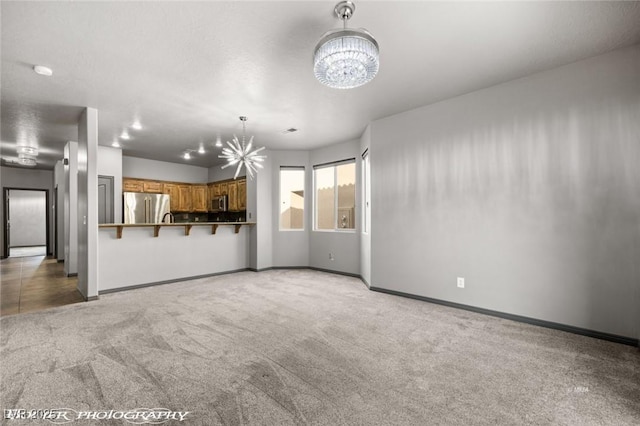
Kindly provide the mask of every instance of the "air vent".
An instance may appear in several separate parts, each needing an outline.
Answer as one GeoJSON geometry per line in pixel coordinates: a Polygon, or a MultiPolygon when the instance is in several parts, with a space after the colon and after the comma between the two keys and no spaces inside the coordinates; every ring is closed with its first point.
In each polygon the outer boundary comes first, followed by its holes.
{"type": "Polygon", "coordinates": [[[299,130],[295,128],[289,128],[287,129],[286,129],[281,132],[282,134],[286,134],[296,132],[299,130]]]}

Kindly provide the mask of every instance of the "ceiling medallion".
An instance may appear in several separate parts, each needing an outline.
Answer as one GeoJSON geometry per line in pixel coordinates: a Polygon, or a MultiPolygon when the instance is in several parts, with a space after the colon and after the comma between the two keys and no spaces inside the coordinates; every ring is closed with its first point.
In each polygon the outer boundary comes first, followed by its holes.
{"type": "Polygon", "coordinates": [[[343,29],[337,29],[331,30],[324,34],[316,46],[314,53],[314,74],[320,82],[332,88],[343,89],[350,89],[366,84],[375,77],[379,69],[379,46],[373,36],[366,29],[347,29],[346,24],[355,11],[355,4],[349,1],[340,1],[333,10],[338,17],[343,20],[343,29]]]}
{"type": "Polygon", "coordinates": [[[237,168],[234,176],[234,180],[240,174],[243,164],[252,180],[258,169],[263,167],[261,163],[267,156],[256,154],[266,148],[262,147],[251,151],[253,140],[252,135],[248,143],[245,143],[245,124],[248,118],[244,116],[238,117],[242,121],[243,131],[241,142],[234,133],[232,142],[227,141],[228,147],[222,148],[222,155],[217,156],[226,160],[228,163],[221,167],[223,169],[237,164],[237,168]]]}

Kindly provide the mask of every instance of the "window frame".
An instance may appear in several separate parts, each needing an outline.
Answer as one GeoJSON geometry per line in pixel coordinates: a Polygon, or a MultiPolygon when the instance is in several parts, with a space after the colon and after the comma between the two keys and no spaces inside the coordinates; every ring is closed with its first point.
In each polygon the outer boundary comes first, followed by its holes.
{"type": "Polygon", "coordinates": [[[371,219],[370,201],[371,195],[371,185],[370,162],[369,151],[367,148],[362,154],[361,180],[362,203],[362,207],[361,211],[362,215],[361,221],[362,225],[362,234],[366,235],[370,233],[371,219]]]}
{"type": "Polygon", "coordinates": [[[313,181],[312,185],[313,193],[313,219],[312,230],[315,232],[329,232],[352,233],[358,232],[356,228],[357,207],[357,187],[358,183],[356,158],[355,157],[342,160],[318,164],[312,166],[313,174],[313,181]],[[345,165],[347,164],[354,164],[355,169],[354,178],[354,219],[353,228],[338,228],[338,189],[337,180],[338,166],[345,165]],[[334,229],[318,229],[318,210],[317,189],[316,170],[331,167],[333,168],[334,208],[334,229]]]}
{"type": "Polygon", "coordinates": [[[280,169],[278,177],[279,203],[278,204],[278,230],[281,232],[304,232],[306,229],[306,219],[305,217],[306,201],[303,197],[302,228],[297,228],[293,229],[289,228],[282,228],[281,215],[280,209],[283,201],[282,198],[282,170],[297,170],[303,172],[303,176],[302,180],[303,184],[303,191],[306,192],[306,166],[280,166],[280,169]]]}

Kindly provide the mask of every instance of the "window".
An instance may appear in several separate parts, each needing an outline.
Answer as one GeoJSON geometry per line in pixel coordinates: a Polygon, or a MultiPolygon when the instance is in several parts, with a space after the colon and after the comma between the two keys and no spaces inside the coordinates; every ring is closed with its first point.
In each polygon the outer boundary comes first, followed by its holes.
{"type": "Polygon", "coordinates": [[[305,173],[304,167],[280,167],[280,230],[304,230],[304,195],[305,173]]]}
{"type": "Polygon", "coordinates": [[[356,171],[355,158],[339,162],[314,166],[315,221],[315,230],[355,229],[355,195],[356,171]]]}

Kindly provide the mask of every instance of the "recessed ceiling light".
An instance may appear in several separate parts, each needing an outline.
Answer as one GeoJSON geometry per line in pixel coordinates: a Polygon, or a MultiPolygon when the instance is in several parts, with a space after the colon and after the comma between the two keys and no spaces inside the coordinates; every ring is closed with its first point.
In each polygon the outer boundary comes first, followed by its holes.
{"type": "Polygon", "coordinates": [[[222,147],[223,145],[220,139],[221,138],[218,138],[215,144],[216,147],[222,147]]]}
{"type": "Polygon", "coordinates": [[[206,151],[205,150],[203,146],[200,146],[197,152],[200,154],[205,154],[206,151]]]}
{"type": "Polygon", "coordinates": [[[121,146],[118,140],[114,140],[112,144],[112,147],[118,148],[121,147],[121,146]]]}
{"type": "Polygon", "coordinates": [[[120,137],[122,139],[126,140],[130,140],[130,137],[127,131],[125,131],[127,130],[123,131],[120,137]]]}
{"type": "Polygon", "coordinates": [[[18,154],[24,154],[30,156],[37,156],[38,154],[38,148],[29,146],[17,146],[17,150],[18,154]]]}
{"type": "Polygon", "coordinates": [[[184,159],[189,160],[191,157],[189,152],[185,152],[183,156],[184,159]]]}
{"type": "Polygon", "coordinates": [[[45,76],[52,76],[53,72],[51,68],[45,66],[39,65],[37,65],[33,67],[33,69],[37,74],[45,76]]]}
{"type": "Polygon", "coordinates": [[[137,130],[141,130],[142,128],[141,123],[139,121],[135,121],[131,126],[132,129],[137,130]]]}

